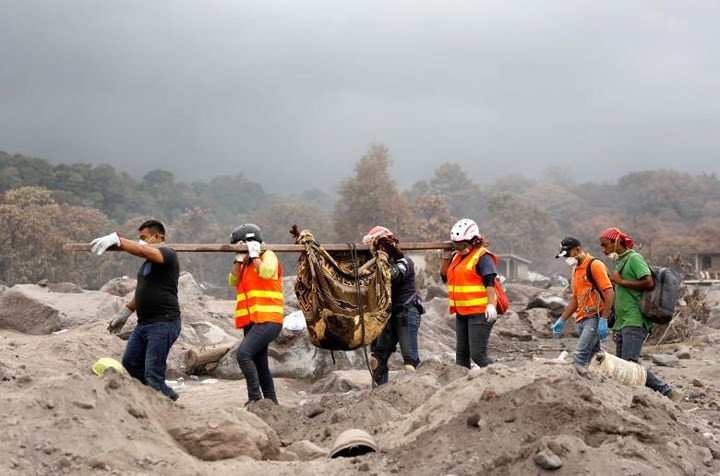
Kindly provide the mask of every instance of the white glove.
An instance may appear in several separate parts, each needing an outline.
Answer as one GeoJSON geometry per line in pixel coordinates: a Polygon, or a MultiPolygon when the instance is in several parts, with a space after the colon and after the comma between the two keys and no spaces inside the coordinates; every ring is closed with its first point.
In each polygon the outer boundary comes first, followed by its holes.
{"type": "Polygon", "coordinates": [[[234,262],[241,263],[244,261],[246,254],[241,252],[237,252],[235,255],[234,262]]]}
{"type": "Polygon", "coordinates": [[[126,323],[132,312],[127,306],[123,306],[121,310],[116,314],[110,322],[107,328],[111,334],[118,334],[126,323]]]}
{"type": "Polygon", "coordinates": [[[97,255],[101,255],[103,253],[112,246],[120,246],[121,242],[117,232],[112,233],[95,239],[90,243],[91,247],[91,251],[97,255]]]}
{"type": "Polygon", "coordinates": [[[259,242],[255,241],[248,241],[246,244],[248,252],[249,257],[252,259],[259,257],[261,249],[261,245],[259,242]]]}
{"type": "Polygon", "coordinates": [[[491,304],[488,304],[485,311],[485,315],[486,319],[489,324],[493,324],[496,320],[498,315],[497,312],[495,305],[491,304]]]}

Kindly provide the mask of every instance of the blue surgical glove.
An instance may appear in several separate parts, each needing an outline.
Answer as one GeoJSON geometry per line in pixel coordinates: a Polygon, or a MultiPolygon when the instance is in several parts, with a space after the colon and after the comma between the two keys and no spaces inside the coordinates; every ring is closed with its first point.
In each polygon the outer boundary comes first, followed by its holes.
{"type": "Polygon", "coordinates": [[[565,324],[565,320],[561,317],[555,322],[551,328],[552,332],[556,335],[560,335],[563,329],[565,324]]]}
{"type": "Polygon", "coordinates": [[[599,320],[597,332],[598,337],[601,341],[607,338],[609,332],[608,327],[608,323],[606,318],[600,318],[599,320]]]}

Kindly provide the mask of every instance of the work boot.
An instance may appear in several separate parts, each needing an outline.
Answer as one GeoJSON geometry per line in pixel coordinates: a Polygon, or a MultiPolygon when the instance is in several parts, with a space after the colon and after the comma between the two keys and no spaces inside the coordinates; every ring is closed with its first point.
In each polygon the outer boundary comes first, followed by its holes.
{"type": "Polygon", "coordinates": [[[403,367],[406,372],[415,373],[416,371],[416,367],[410,364],[405,364],[403,367]]]}
{"type": "Polygon", "coordinates": [[[667,396],[673,403],[678,404],[684,401],[684,394],[678,391],[674,390],[672,390],[667,396]]]}
{"type": "Polygon", "coordinates": [[[262,399],[260,399],[252,400],[252,399],[245,402],[244,406],[248,411],[258,406],[262,399]]]}

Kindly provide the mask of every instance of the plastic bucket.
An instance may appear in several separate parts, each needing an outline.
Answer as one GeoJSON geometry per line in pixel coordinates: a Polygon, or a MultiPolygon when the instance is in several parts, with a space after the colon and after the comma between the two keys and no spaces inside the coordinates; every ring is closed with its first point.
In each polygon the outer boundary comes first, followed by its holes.
{"type": "Polygon", "coordinates": [[[609,376],[621,384],[629,386],[640,386],[645,385],[647,377],[647,372],[645,368],[637,363],[621,359],[611,354],[604,352],[598,352],[593,358],[589,365],[589,368],[609,376]]]}

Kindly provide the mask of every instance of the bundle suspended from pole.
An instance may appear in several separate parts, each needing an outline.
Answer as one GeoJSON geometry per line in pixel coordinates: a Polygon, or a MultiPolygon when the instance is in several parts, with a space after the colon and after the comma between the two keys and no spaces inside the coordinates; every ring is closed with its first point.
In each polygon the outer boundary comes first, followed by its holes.
{"type": "Polygon", "coordinates": [[[295,283],[295,293],[306,320],[310,341],[317,347],[330,350],[351,350],[368,345],[380,335],[391,314],[391,269],[386,252],[359,251],[355,249],[330,253],[316,242],[309,230],[302,230],[295,240],[306,248],[301,256],[295,283]]]}

